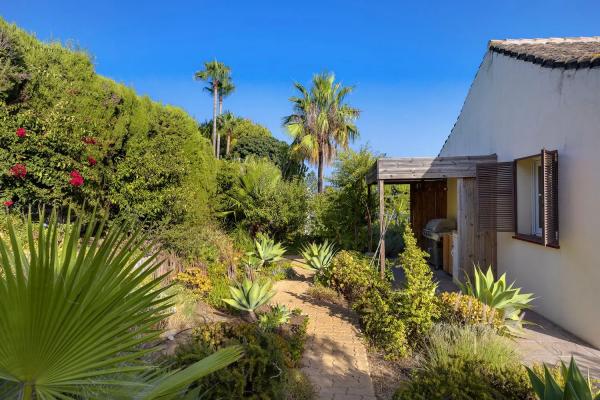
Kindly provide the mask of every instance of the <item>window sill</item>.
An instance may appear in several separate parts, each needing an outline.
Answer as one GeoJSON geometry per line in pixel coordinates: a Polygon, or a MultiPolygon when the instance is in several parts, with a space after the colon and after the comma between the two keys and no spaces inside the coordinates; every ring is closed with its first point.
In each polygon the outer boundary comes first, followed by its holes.
{"type": "Polygon", "coordinates": [[[537,244],[542,246],[547,247],[559,249],[560,247],[559,245],[555,245],[549,244],[545,246],[542,238],[538,236],[533,235],[519,234],[518,233],[511,237],[514,239],[525,241],[531,243],[537,244]]]}

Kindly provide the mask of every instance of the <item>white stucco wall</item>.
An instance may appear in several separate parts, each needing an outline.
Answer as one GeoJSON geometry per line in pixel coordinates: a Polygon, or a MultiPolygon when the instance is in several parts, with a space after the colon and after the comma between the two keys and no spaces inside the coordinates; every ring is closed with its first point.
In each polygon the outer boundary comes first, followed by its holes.
{"type": "Polygon", "coordinates": [[[509,280],[514,280],[526,291],[536,294],[535,310],[595,346],[600,347],[600,69],[567,70],[543,68],[538,65],[488,51],[473,83],[455,127],[441,151],[439,156],[478,155],[496,153],[500,162],[538,153],[543,148],[559,151],[559,205],[560,249],[554,249],[514,239],[507,233],[498,233],[498,271],[507,273],[509,280]]]}

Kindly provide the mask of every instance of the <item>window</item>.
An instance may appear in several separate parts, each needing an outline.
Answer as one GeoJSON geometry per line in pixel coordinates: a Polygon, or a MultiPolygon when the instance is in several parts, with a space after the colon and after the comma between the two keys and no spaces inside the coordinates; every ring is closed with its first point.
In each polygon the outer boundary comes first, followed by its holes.
{"type": "Polygon", "coordinates": [[[558,247],[558,152],[543,150],[538,154],[517,159],[511,162],[503,162],[488,164],[478,164],[476,170],[478,190],[478,224],[480,230],[489,230],[515,232],[515,238],[541,244],[550,247],[558,247]]]}

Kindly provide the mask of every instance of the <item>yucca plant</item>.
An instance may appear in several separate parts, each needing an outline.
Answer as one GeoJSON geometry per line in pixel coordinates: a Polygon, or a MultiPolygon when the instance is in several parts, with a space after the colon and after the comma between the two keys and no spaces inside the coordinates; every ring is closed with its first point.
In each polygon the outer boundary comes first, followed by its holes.
{"type": "Polygon", "coordinates": [[[229,305],[246,313],[246,318],[253,322],[257,321],[255,310],[269,301],[276,293],[276,291],[272,287],[271,281],[267,281],[262,284],[259,280],[253,281],[245,279],[240,285],[234,286],[230,286],[230,292],[232,297],[227,299],[222,300],[229,305]]]}
{"type": "Polygon", "coordinates": [[[309,268],[317,271],[328,268],[332,261],[336,253],[336,250],[334,245],[326,240],[320,244],[313,243],[305,244],[301,250],[301,254],[305,261],[305,263],[309,268]]]}
{"type": "Polygon", "coordinates": [[[584,378],[572,356],[568,369],[563,361],[561,364],[561,372],[564,383],[563,387],[560,386],[546,366],[544,366],[544,376],[540,378],[532,369],[527,368],[532,386],[537,396],[541,400],[600,400],[600,392],[594,393],[590,380],[584,378]]]}
{"type": "Polygon", "coordinates": [[[475,297],[483,303],[502,312],[506,327],[511,335],[519,333],[522,327],[523,320],[522,311],[531,307],[530,303],[534,299],[533,294],[522,294],[520,288],[514,288],[514,282],[509,285],[506,282],[506,274],[504,274],[496,281],[490,266],[485,274],[480,267],[476,264],[474,274],[474,279],[473,283],[468,277],[465,285],[461,285],[461,289],[464,293],[475,297]]]}
{"type": "Polygon", "coordinates": [[[259,261],[259,266],[267,265],[281,260],[283,255],[285,254],[286,250],[280,243],[276,243],[275,241],[264,234],[259,234],[255,242],[255,248],[253,252],[248,253],[249,257],[250,256],[256,257],[259,261]]]}
{"type": "Polygon", "coordinates": [[[229,364],[240,357],[240,347],[234,347],[218,352],[182,371],[166,375],[141,360],[158,349],[153,345],[161,332],[154,327],[167,316],[166,310],[171,306],[169,296],[160,296],[165,289],[161,284],[163,277],[152,278],[160,264],[156,262],[156,253],[144,258],[151,250],[138,230],[131,235],[127,224],[115,224],[109,229],[93,215],[87,219],[87,228],[83,228],[81,218],[70,224],[70,211],[61,236],[56,212],[52,213],[47,223],[42,211],[36,228],[30,215],[27,222],[28,235],[26,252],[9,220],[8,225],[8,244],[0,237],[0,394],[2,398],[34,399],[111,398],[139,399],[180,398],[185,386],[197,379],[229,364]]]}

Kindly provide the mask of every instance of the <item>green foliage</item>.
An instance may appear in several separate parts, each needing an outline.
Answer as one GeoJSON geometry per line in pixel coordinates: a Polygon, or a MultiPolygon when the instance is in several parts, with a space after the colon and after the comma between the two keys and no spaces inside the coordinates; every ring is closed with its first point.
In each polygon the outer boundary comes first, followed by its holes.
{"type": "Polygon", "coordinates": [[[272,287],[271,281],[261,283],[258,279],[253,282],[248,279],[244,279],[242,283],[236,286],[230,286],[230,290],[231,298],[224,298],[223,301],[229,305],[239,310],[247,312],[250,319],[256,321],[255,309],[267,303],[277,292],[272,287]]]}
{"type": "Polygon", "coordinates": [[[359,314],[359,318],[364,331],[372,345],[384,351],[386,359],[396,359],[407,356],[411,350],[407,337],[407,332],[406,325],[399,312],[399,303],[401,294],[392,290],[388,282],[377,280],[373,280],[371,284],[353,303],[353,309],[359,314]]]}
{"type": "Polygon", "coordinates": [[[496,310],[484,304],[476,298],[472,296],[454,292],[444,292],[439,296],[441,313],[440,320],[446,323],[461,325],[486,325],[498,332],[502,332],[503,319],[500,313],[496,310]]]}
{"type": "Polygon", "coordinates": [[[301,161],[296,160],[290,152],[290,148],[287,143],[276,139],[270,135],[249,135],[241,136],[236,142],[232,151],[232,158],[244,160],[248,157],[264,158],[268,159],[273,163],[278,166],[281,171],[284,178],[288,179],[294,177],[303,177],[307,169],[301,161]]]}
{"type": "MultiPolygon", "coordinates": [[[[88,55],[81,51],[70,50],[57,43],[45,44],[0,19],[0,69],[9,71],[0,80],[0,200],[13,200],[16,209],[24,209],[32,204],[75,205],[80,208],[83,203],[108,210],[111,217],[119,215],[143,222],[148,226],[162,226],[166,237],[186,223],[208,220],[211,214],[211,201],[216,191],[216,169],[209,142],[199,135],[196,123],[190,116],[179,109],[153,102],[147,98],[137,96],[132,89],[95,74],[93,65],[88,55]],[[23,179],[18,179],[8,173],[9,168],[18,163],[25,165],[28,172],[23,179]],[[85,180],[82,186],[70,185],[70,173],[76,169],[85,180]],[[17,128],[25,128],[26,136],[21,138],[16,135],[17,128]],[[87,157],[92,157],[97,163],[90,162],[87,157]]],[[[174,241],[166,244],[178,246],[174,241]]]]}
{"type": "Polygon", "coordinates": [[[261,328],[268,331],[273,330],[285,324],[289,321],[292,314],[290,310],[286,306],[277,304],[278,305],[271,306],[269,311],[260,314],[258,323],[261,328]]]}
{"type": "Polygon", "coordinates": [[[399,257],[399,262],[404,271],[405,279],[404,287],[401,292],[401,299],[400,303],[401,311],[409,336],[415,340],[422,339],[432,326],[434,321],[439,318],[440,312],[436,294],[437,283],[433,282],[433,274],[429,266],[426,261],[428,254],[419,248],[413,233],[409,224],[405,224],[404,238],[405,250],[399,257]]]}
{"type": "Polygon", "coordinates": [[[152,277],[159,266],[155,254],[143,259],[149,249],[139,232],[130,237],[128,233],[133,227],[125,225],[112,227],[105,232],[105,221],[97,221],[94,216],[87,218],[85,229],[81,218],[71,225],[69,212],[61,241],[59,233],[57,213],[53,212],[47,223],[43,212],[36,227],[29,216],[27,226],[28,253],[24,250],[10,221],[8,225],[10,244],[0,239],[0,264],[3,270],[0,280],[0,317],[2,324],[0,337],[0,391],[6,399],[17,395],[21,399],[45,398],[50,399],[85,396],[96,391],[96,397],[113,397],[108,393],[119,393],[121,397],[146,399],[173,398],[191,381],[223,367],[240,357],[239,348],[231,348],[189,365],[189,369],[170,376],[145,377],[141,375],[153,368],[140,362],[142,357],[155,350],[148,347],[162,333],[152,327],[166,318],[166,310],[170,305],[168,297],[162,296],[161,279],[152,277]],[[109,380],[113,381],[111,385],[103,385],[109,380]]]}
{"type": "Polygon", "coordinates": [[[285,385],[287,389],[285,400],[314,400],[318,398],[316,390],[306,375],[300,370],[294,369],[289,371],[288,379],[285,385]]]}
{"type": "Polygon", "coordinates": [[[507,285],[506,280],[506,274],[504,274],[496,281],[490,266],[485,274],[479,266],[475,266],[474,283],[469,278],[465,285],[461,285],[461,290],[465,293],[475,297],[485,304],[500,311],[505,321],[505,325],[508,333],[518,334],[522,329],[522,311],[531,307],[530,302],[533,301],[533,294],[520,294],[520,288],[513,288],[514,283],[507,285]]]}
{"type": "Polygon", "coordinates": [[[337,291],[342,294],[351,301],[357,298],[369,285],[373,281],[379,279],[377,271],[369,264],[369,260],[357,253],[343,250],[337,253],[329,267],[320,269],[315,276],[315,281],[320,284],[327,286],[337,291]]]}
{"type": "Polygon", "coordinates": [[[429,337],[429,343],[421,367],[413,371],[410,381],[398,390],[394,397],[395,400],[442,400],[446,399],[463,400],[477,399],[486,400],[506,399],[523,400],[533,399],[525,368],[520,364],[520,357],[511,341],[496,334],[491,330],[482,327],[466,326],[438,325],[433,328],[429,337]]]}
{"type": "Polygon", "coordinates": [[[232,227],[237,224],[244,227],[253,235],[260,233],[265,233],[278,240],[285,240],[302,231],[306,221],[308,208],[308,191],[303,181],[297,180],[287,181],[283,180],[279,169],[269,161],[264,159],[247,158],[243,163],[223,161],[225,167],[220,173],[221,208],[225,213],[226,222],[232,227]]]}
{"type": "Polygon", "coordinates": [[[194,330],[190,341],[179,346],[172,357],[168,360],[174,369],[184,367],[195,361],[224,347],[234,345],[242,345],[244,352],[244,357],[224,370],[195,382],[192,386],[197,394],[194,398],[227,400],[250,399],[286,399],[286,387],[290,377],[290,369],[296,366],[297,362],[293,355],[292,344],[298,341],[304,342],[305,329],[300,328],[292,334],[293,338],[286,337],[275,332],[265,331],[252,324],[215,323],[203,325],[194,330]]]}
{"type": "Polygon", "coordinates": [[[328,287],[323,286],[318,284],[312,286],[308,289],[306,293],[311,297],[316,300],[333,304],[342,305],[345,303],[343,297],[336,291],[328,287]]]}
{"type": "Polygon", "coordinates": [[[196,267],[191,267],[180,273],[176,275],[176,280],[182,284],[188,289],[199,295],[203,295],[210,291],[211,287],[210,279],[207,273],[203,269],[196,267]]]}
{"type": "Polygon", "coordinates": [[[369,234],[368,226],[370,220],[372,228],[377,220],[375,212],[377,207],[375,191],[369,196],[365,179],[366,174],[375,162],[376,158],[366,147],[357,152],[350,150],[340,153],[334,164],[330,180],[331,185],[327,187],[323,193],[315,196],[312,202],[311,231],[314,236],[337,243],[343,249],[363,251],[373,247],[374,242],[369,234]]]}
{"type": "Polygon", "coordinates": [[[562,384],[559,384],[549,369],[544,365],[544,376],[540,376],[531,369],[527,368],[528,374],[535,393],[540,400],[565,400],[569,399],[586,400],[596,400],[600,399],[600,392],[594,393],[591,383],[583,377],[573,357],[572,357],[568,368],[561,360],[562,384]]]}
{"type": "Polygon", "coordinates": [[[336,250],[333,244],[326,241],[320,244],[312,243],[304,245],[301,250],[301,254],[307,267],[316,271],[323,269],[328,269],[336,253],[336,250]]]}

